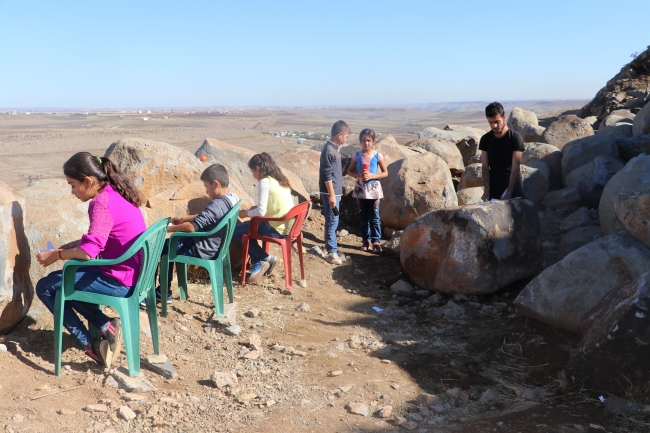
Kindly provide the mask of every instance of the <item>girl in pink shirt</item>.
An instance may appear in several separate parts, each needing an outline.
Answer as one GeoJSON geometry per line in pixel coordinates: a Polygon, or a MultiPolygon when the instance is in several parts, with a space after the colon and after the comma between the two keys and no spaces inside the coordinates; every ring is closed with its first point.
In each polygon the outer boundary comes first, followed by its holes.
{"type": "MultiPolygon", "coordinates": [[[[56,249],[44,251],[37,256],[39,263],[47,267],[58,260],[76,259],[89,260],[96,258],[113,259],[120,257],[146,229],[144,219],[140,210],[141,200],[139,193],[133,184],[120,169],[107,158],[99,158],[87,152],[81,152],[72,156],[63,166],[64,173],[73,194],[83,202],[90,201],[88,209],[90,224],[89,231],[81,239],[64,245],[56,249]]],[[[121,329],[119,318],[111,320],[95,305],[77,301],[65,302],[63,324],[75,340],[84,348],[86,355],[108,368],[120,345],[121,329]],[[77,314],[81,315],[101,331],[99,338],[93,338],[77,314]]],[[[80,268],[76,275],[75,289],[119,297],[130,295],[138,279],[142,263],[142,252],[118,265],[80,268]]],[[[56,271],[41,279],[36,286],[36,293],[49,310],[53,311],[56,292],[62,288],[62,271],[56,271]]]]}

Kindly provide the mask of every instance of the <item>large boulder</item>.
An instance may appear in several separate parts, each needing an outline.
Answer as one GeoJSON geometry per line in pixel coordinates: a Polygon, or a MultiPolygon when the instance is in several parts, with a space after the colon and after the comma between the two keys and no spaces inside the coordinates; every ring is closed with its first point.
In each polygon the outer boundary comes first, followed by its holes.
{"type": "Polygon", "coordinates": [[[464,167],[477,161],[476,157],[481,155],[478,149],[480,138],[486,133],[482,129],[453,125],[447,125],[444,130],[432,127],[424,129],[420,134],[419,139],[432,138],[440,140],[453,142],[462,154],[464,167]]]}
{"type": "Polygon", "coordinates": [[[538,126],[538,119],[535,113],[531,111],[523,109],[519,107],[514,107],[509,116],[507,120],[507,127],[519,133],[523,136],[524,130],[526,126],[530,125],[534,126],[538,126]]]}
{"type": "Polygon", "coordinates": [[[388,164],[413,155],[419,153],[406,146],[398,144],[394,137],[392,135],[388,135],[377,140],[373,146],[375,150],[381,153],[387,166],[388,164]]]}
{"type": "Polygon", "coordinates": [[[425,138],[412,141],[407,144],[407,146],[418,147],[435,154],[444,160],[453,176],[460,176],[464,171],[463,157],[455,143],[449,141],[432,138],[425,138]]]}
{"type": "Polygon", "coordinates": [[[647,363],[650,358],[650,322],[650,272],[646,272],[634,281],[623,284],[606,294],[595,307],[588,312],[581,323],[582,341],[571,353],[568,365],[569,374],[584,387],[603,393],[622,396],[650,382],[650,370],[647,363]]]}
{"type": "MultiPolygon", "coordinates": [[[[525,198],[537,202],[545,195],[549,188],[548,167],[543,167],[537,168],[524,165],[520,165],[520,170],[523,186],[523,193],[525,198]]],[[[540,165],[545,163],[537,161],[540,165]]]]}
{"type": "Polygon", "coordinates": [[[562,152],[555,146],[549,144],[536,142],[534,143],[526,143],[524,152],[522,154],[522,164],[530,166],[530,162],[537,160],[544,162],[548,167],[550,172],[549,177],[549,191],[553,191],[562,188],[562,152]]]}
{"type": "Polygon", "coordinates": [[[619,171],[624,167],[624,163],[619,160],[609,156],[598,156],[593,160],[582,166],[574,170],[566,177],[566,186],[577,188],[584,205],[590,208],[597,208],[605,186],[610,179],[619,171]]]}
{"type": "Polygon", "coordinates": [[[296,174],[300,179],[307,192],[312,195],[319,192],[319,181],[320,153],[310,149],[304,148],[295,148],[279,155],[275,159],[278,165],[296,174]]]}
{"type": "Polygon", "coordinates": [[[482,163],[474,163],[466,167],[465,170],[461,176],[460,181],[458,187],[458,191],[468,188],[480,187],[484,186],[482,178],[482,163]]]}
{"type": "Polygon", "coordinates": [[[587,244],[595,241],[603,237],[603,233],[601,228],[597,226],[589,226],[585,227],[577,227],[570,230],[560,238],[559,251],[563,257],[587,244]]]}
{"type": "Polygon", "coordinates": [[[34,291],[29,276],[30,261],[32,254],[24,230],[25,199],[16,191],[0,180],[0,334],[6,333],[18,324],[25,316],[29,310],[34,296],[34,291]]]}
{"type": "Polygon", "coordinates": [[[458,205],[461,206],[467,205],[478,204],[482,198],[484,191],[484,187],[473,187],[471,188],[466,188],[458,191],[457,193],[458,205]]]}
{"type": "Polygon", "coordinates": [[[416,284],[429,290],[449,294],[482,294],[494,292],[516,281],[534,276],[541,270],[543,262],[541,239],[541,226],[536,205],[532,201],[515,199],[439,210],[428,214],[412,223],[402,232],[400,259],[404,269],[416,284]]]}
{"type": "Polygon", "coordinates": [[[650,250],[627,233],[621,233],[601,238],[574,251],[557,263],[547,268],[527,285],[515,300],[515,304],[518,313],[573,332],[579,332],[580,322],[583,316],[592,308],[610,291],[619,285],[632,281],[650,269],[650,250]]]}
{"type": "Polygon", "coordinates": [[[566,213],[572,212],[578,209],[581,204],[581,198],[577,188],[564,188],[564,189],[548,192],[544,196],[539,203],[545,208],[555,210],[560,210],[566,213]]]}
{"type": "Polygon", "coordinates": [[[616,144],[616,140],[613,136],[605,134],[600,135],[591,136],[569,142],[562,148],[562,177],[566,186],[566,178],[572,171],[586,164],[599,156],[606,156],[614,158],[618,158],[619,154],[616,144]]]}
{"type": "Polygon", "coordinates": [[[525,143],[535,143],[542,142],[542,139],[545,129],[544,127],[536,125],[526,125],[523,129],[521,134],[523,138],[525,143]]]}
{"type": "Polygon", "coordinates": [[[633,126],[633,135],[636,136],[646,135],[650,135],[650,102],[648,102],[636,115],[634,119],[633,126]]]}
{"type": "Polygon", "coordinates": [[[645,245],[650,248],[650,191],[629,194],[623,193],[618,195],[614,200],[614,209],[619,220],[628,232],[636,239],[645,245]]]}
{"type": "Polygon", "coordinates": [[[416,219],[430,211],[447,207],[457,206],[457,198],[449,171],[445,162],[439,157],[431,152],[424,155],[413,156],[391,163],[388,167],[388,177],[382,181],[384,199],[381,204],[380,214],[383,225],[397,229],[403,229],[416,219]]]}
{"type": "MultiPolygon", "coordinates": [[[[225,166],[228,170],[231,181],[234,177],[242,187],[245,194],[251,197],[257,197],[257,182],[253,177],[248,165],[250,158],[255,155],[255,152],[241,147],[232,145],[215,139],[206,138],[202,144],[194,154],[197,159],[203,156],[207,156],[207,165],[219,163],[225,166]]],[[[296,203],[305,201],[309,199],[309,194],[298,177],[288,169],[281,167],[283,173],[288,178],[294,197],[296,203]]]]}
{"type": "Polygon", "coordinates": [[[637,157],[633,158],[626,164],[624,168],[614,175],[606,184],[602,194],[599,206],[599,215],[601,227],[606,235],[617,233],[625,228],[619,220],[614,207],[614,202],[620,193],[650,192],[650,155],[641,154],[637,157]]]}
{"type": "Polygon", "coordinates": [[[606,117],[599,123],[598,134],[609,134],[618,138],[633,137],[632,125],[634,116],[632,113],[632,118],[613,114],[606,117]]]}
{"type": "Polygon", "coordinates": [[[197,181],[202,171],[206,167],[199,160],[190,153],[183,149],[167,143],[135,138],[130,138],[117,141],[110,145],[104,156],[111,159],[119,168],[132,178],[142,195],[144,202],[153,197],[164,192],[170,196],[181,186],[197,181]]]}
{"type": "Polygon", "coordinates": [[[622,160],[626,162],[642,153],[650,154],[650,135],[640,135],[642,136],[637,136],[625,138],[619,138],[615,141],[619,151],[619,155],[622,160]]]}
{"type": "Polygon", "coordinates": [[[542,136],[542,141],[562,149],[565,144],[574,140],[588,136],[594,135],[593,128],[584,120],[574,115],[562,115],[555,121],[550,124],[544,132],[542,136]]]}

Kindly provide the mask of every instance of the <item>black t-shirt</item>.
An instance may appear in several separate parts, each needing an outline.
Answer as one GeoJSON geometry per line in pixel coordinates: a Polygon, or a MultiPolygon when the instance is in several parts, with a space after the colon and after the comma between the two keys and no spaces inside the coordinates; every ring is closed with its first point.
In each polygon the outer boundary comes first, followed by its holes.
{"type": "Polygon", "coordinates": [[[523,138],[520,134],[512,129],[509,129],[501,138],[496,138],[493,131],[488,132],[481,137],[479,145],[479,150],[488,152],[488,164],[490,172],[490,185],[508,187],[512,166],[512,156],[515,151],[524,151],[525,149],[523,138]]]}

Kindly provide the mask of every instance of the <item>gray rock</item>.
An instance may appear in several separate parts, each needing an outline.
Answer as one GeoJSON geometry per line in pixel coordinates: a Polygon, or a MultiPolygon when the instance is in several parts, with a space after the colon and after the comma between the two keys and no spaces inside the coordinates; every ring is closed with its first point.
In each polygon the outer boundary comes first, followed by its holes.
{"type": "Polygon", "coordinates": [[[636,279],[650,268],[650,250],[626,233],[603,237],[576,250],[557,263],[547,268],[527,285],[515,300],[515,304],[518,313],[573,332],[579,332],[581,318],[602,299],[604,295],[619,285],[636,279]]]}
{"type": "Polygon", "coordinates": [[[633,126],[633,135],[636,136],[646,135],[650,135],[650,102],[648,102],[636,115],[634,119],[633,126]]]}
{"type": "Polygon", "coordinates": [[[227,335],[236,336],[238,336],[240,334],[242,330],[241,326],[237,325],[232,325],[225,328],[224,331],[227,335]]]}
{"type": "Polygon", "coordinates": [[[617,217],[621,223],[633,237],[645,245],[650,248],[650,191],[646,192],[640,192],[629,194],[624,193],[618,195],[614,202],[614,206],[617,217]]]}
{"type": "Polygon", "coordinates": [[[214,371],[211,375],[210,379],[214,386],[220,389],[224,389],[227,387],[233,387],[238,384],[238,380],[236,374],[229,372],[224,372],[214,371]]]}
{"type": "Polygon", "coordinates": [[[632,194],[638,192],[650,192],[650,156],[643,154],[633,158],[626,164],[624,168],[614,175],[605,186],[599,205],[599,212],[600,224],[605,235],[613,234],[625,229],[615,212],[614,203],[620,193],[625,193],[632,194]]]}
{"type": "Polygon", "coordinates": [[[481,396],[479,399],[479,403],[484,403],[482,404],[491,403],[496,401],[499,399],[499,395],[497,391],[493,389],[489,388],[481,394],[481,396]]]}
{"type": "Polygon", "coordinates": [[[595,134],[591,126],[584,120],[574,115],[562,115],[555,121],[550,124],[544,132],[542,136],[542,141],[562,149],[565,144],[574,140],[595,134]]]}
{"type": "Polygon", "coordinates": [[[552,394],[543,390],[539,388],[532,389],[519,389],[515,390],[515,395],[519,398],[526,400],[540,400],[544,398],[548,397],[552,394]]]}
{"type": "Polygon", "coordinates": [[[617,159],[607,156],[598,156],[592,161],[574,170],[567,176],[566,181],[567,187],[572,187],[578,189],[578,192],[584,205],[590,208],[597,208],[606,184],[614,175],[624,167],[623,163],[617,159]]]}
{"type": "MultiPolygon", "coordinates": [[[[548,177],[544,175],[543,169],[539,169],[521,164],[520,169],[523,186],[523,193],[525,198],[537,202],[545,195],[549,188],[549,182],[548,177]]],[[[536,161],[540,164],[545,164],[542,162],[536,161]]],[[[548,169],[546,166],[546,170],[548,173],[548,169]]]]}
{"type": "Polygon", "coordinates": [[[616,139],[616,144],[618,148],[620,157],[622,160],[626,162],[642,153],[650,154],[650,135],[645,135],[637,136],[626,138],[620,138],[616,139]]]}
{"type": "Polygon", "coordinates": [[[382,247],[383,252],[389,255],[399,256],[400,252],[400,246],[402,230],[398,230],[393,232],[390,240],[385,243],[382,247]]]}
{"type": "Polygon", "coordinates": [[[450,171],[452,176],[460,176],[464,171],[464,167],[463,157],[455,143],[451,141],[437,139],[435,138],[423,138],[408,143],[407,146],[419,147],[435,154],[445,161],[450,171]]]}
{"type": "Polygon", "coordinates": [[[525,149],[522,155],[522,164],[532,166],[530,162],[537,161],[542,161],[549,167],[549,191],[554,191],[563,187],[562,178],[562,152],[555,146],[544,143],[534,142],[536,143],[526,143],[525,149]]]}
{"type": "Polygon", "coordinates": [[[310,306],[305,302],[300,303],[295,309],[296,311],[301,312],[311,312],[312,310],[310,306]]]}
{"type": "Polygon", "coordinates": [[[160,374],[166,378],[170,379],[178,376],[178,373],[174,366],[168,358],[163,354],[159,355],[151,355],[141,360],[142,364],[153,371],[160,374]]]}
{"type": "Polygon", "coordinates": [[[565,233],[572,230],[577,228],[586,226],[590,224],[590,219],[588,214],[586,210],[579,209],[571,214],[566,218],[564,219],[560,225],[560,230],[565,233]]]}
{"type": "Polygon", "coordinates": [[[478,163],[474,163],[467,166],[465,170],[460,179],[458,187],[458,191],[469,188],[483,187],[482,172],[482,164],[478,163]]]}
{"type": "Polygon", "coordinates": [[[138,393],[154,391],[158,389],[150,383],[142,373],[134,377],[130,377],[127,369],[123,367],[120,367],[113,371],[112,376],[117,381],[119,389],[123,389],[129,392],[136,392],[138,393]]]}
{"type": "Polygon", "coordinates": [[[560,190],[547,192],[541,200],[540,203],[544,208],[555,210],[560,210],[568,213],[577,210],[581,204],[581,198],[577,189],[578,188],[566,188],[560,190]]]}
{"type": "Polygon", "coordinates": [[[370,414],[370,410],[368,406],[366,404],[362,403],[349,403],[348,406],[350,413],[355,414],[366,417],[370,414]]]}
{"type": "Polygon", "coordinates": [[[413,296],[415,289],[411,284],[406,281],[402,280],[398,280],[398,281],[391,285],[390,290],[399,295],[406,296],[413,296]]]}
{"type": "Polygon", "coordinates": [[[618,158],[619,154],[616,144],[616,139],[610,135],[599,134],[595,136],[591,136],[572,141],[566,144],[562,150],[562,175],[566,185],[567,176],[574,170],[592,161],[599,156],[605,156],[613,158],[618,158]]]}
{"type": "MultiPolygon", "coordinates": [[[[609,134],[613,136],[622,138],[627,137],[632,137],[633,133],[632,123],[634,116],[631,112],[625,110],[632,118],[615,114],[611,114],[603,119],[599,124],[598,135],[609,134]]],[[[621,109],[616,111],[622,111],[621,109]]]]}
{"type": "Polygon", "coordinates": [[[434,211],[420,218],[407,227],[402,234],[400,260],[404,269],[416,284],[431,291],[454,295],[459,293],[472,294],[491,293],[516,281],[536,275],[542,265],[541,229],[536,205],[528,200],[515,199],[434,211]]]}
{"type": "MultiPolygon", "coordinates": [[[[650,412],[650,406],[646,406],[638,403],[621,398],[614,397],[610,397],[605,400],[604,404],[605,408],[605,413],[624,414],[629,415],[638,413],[643,412],[650,412]]],[[[605,372],[609,375],[612,372],[605,372]]]]}
{"type": "Polygon", "coordinates": [[[559,251],[562,256],[565,256],[583,246],[603,237],[603,233],[600,227],[596,226],[590,226],[588,227],[579,227],[572,229],[562,236],[559,245],[559,251]]]}
{"type": "Polygon", "coordinates": [[[237,302],[231,303],[224,303],[224,316],[215,316],[213,312],[212,318],[211,316],[211,321],[216,324],[224,326],[231,326],[236,324],[236,314],[238,306],[237,302]]]}
{"type": "Polygon", "coordinates": [[[526,125],[523,129],[521,134],[523,138],[525,143],[541,143],[545,128],[541,126],[535,125],[526,125]]]}

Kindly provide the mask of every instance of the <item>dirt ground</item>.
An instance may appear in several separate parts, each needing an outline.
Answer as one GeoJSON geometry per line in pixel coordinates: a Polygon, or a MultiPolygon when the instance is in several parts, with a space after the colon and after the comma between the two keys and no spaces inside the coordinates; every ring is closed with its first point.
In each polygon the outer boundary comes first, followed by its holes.
{"type": "MultiPolygon", "coordinates": [[[[53,375],[53,338],[51,321],[24,323],[2,338],[9,351],[0,353],[0,428],[7,432],[362,432],[406,431],[429,432],[648,432],[642,420],[605,415],[596,395],[569,389],[561,372],[570,350],[578,343],[577,337],[537,322],[513,316],[512,302],[525,281],[492,295],[452,298],[428,293],[409,298],[396,296],[389,288],[401,275],[398,258],[362,252],[356,228],[340,226],[351,233],[338,239],[347,259],[341,266],[332,266],[309,250],[315,246],[322,246],[323,217],[315,207],[305,225],[307,288],[299,287],[298,255],[294,249],[293,293],[285,296],[282,266],[258,284],[235,286],[236,319],[242,330],[239,336],[231,336],[211,320],[214,307],[209,286],[199,281],[190,286],[189,301],[180,301],[174,284],[174,300],[167,318],[160,318],[161,351],[173,362],[180,376],[171,380],[143,367],[142,373],[157,389],[129,402],[130,395],[111,385],[110,374],[87,359],[65,334],[62,376],[53,375]],[[221,390],[210,381],[213,371],[236,373],[239,383],[221,390]],[[258,359],[246,359],[250,337],[260,335],[263,349],[258,359]],[[412,420],[396,427],[393,417],[379,418],[379,410],[391,405],[393,414],[412,420]],[[439,396],[435,404],[421,406],[415,399],[424,392],[439,396]],[[368,417],[350,413],[349,403],[362,403],[368,408],[368,417]],[[120,406],[129,406],[138,417],[128,422],[118,416],[120,406]],[[537,389],[539,400],[518,399],[516,391],[537,389]],[[106,412],[90,412],[87,405],[106,404],[106,412]],[[253,309],[259,309],[257,317],[248,317],[253,309]]],[[[152,353],[151,339],[142,331],[142,357],[152,353]]],[[[122,353],[114,362],[113,368],[125,367],[127,361],[122,353]]]]}

